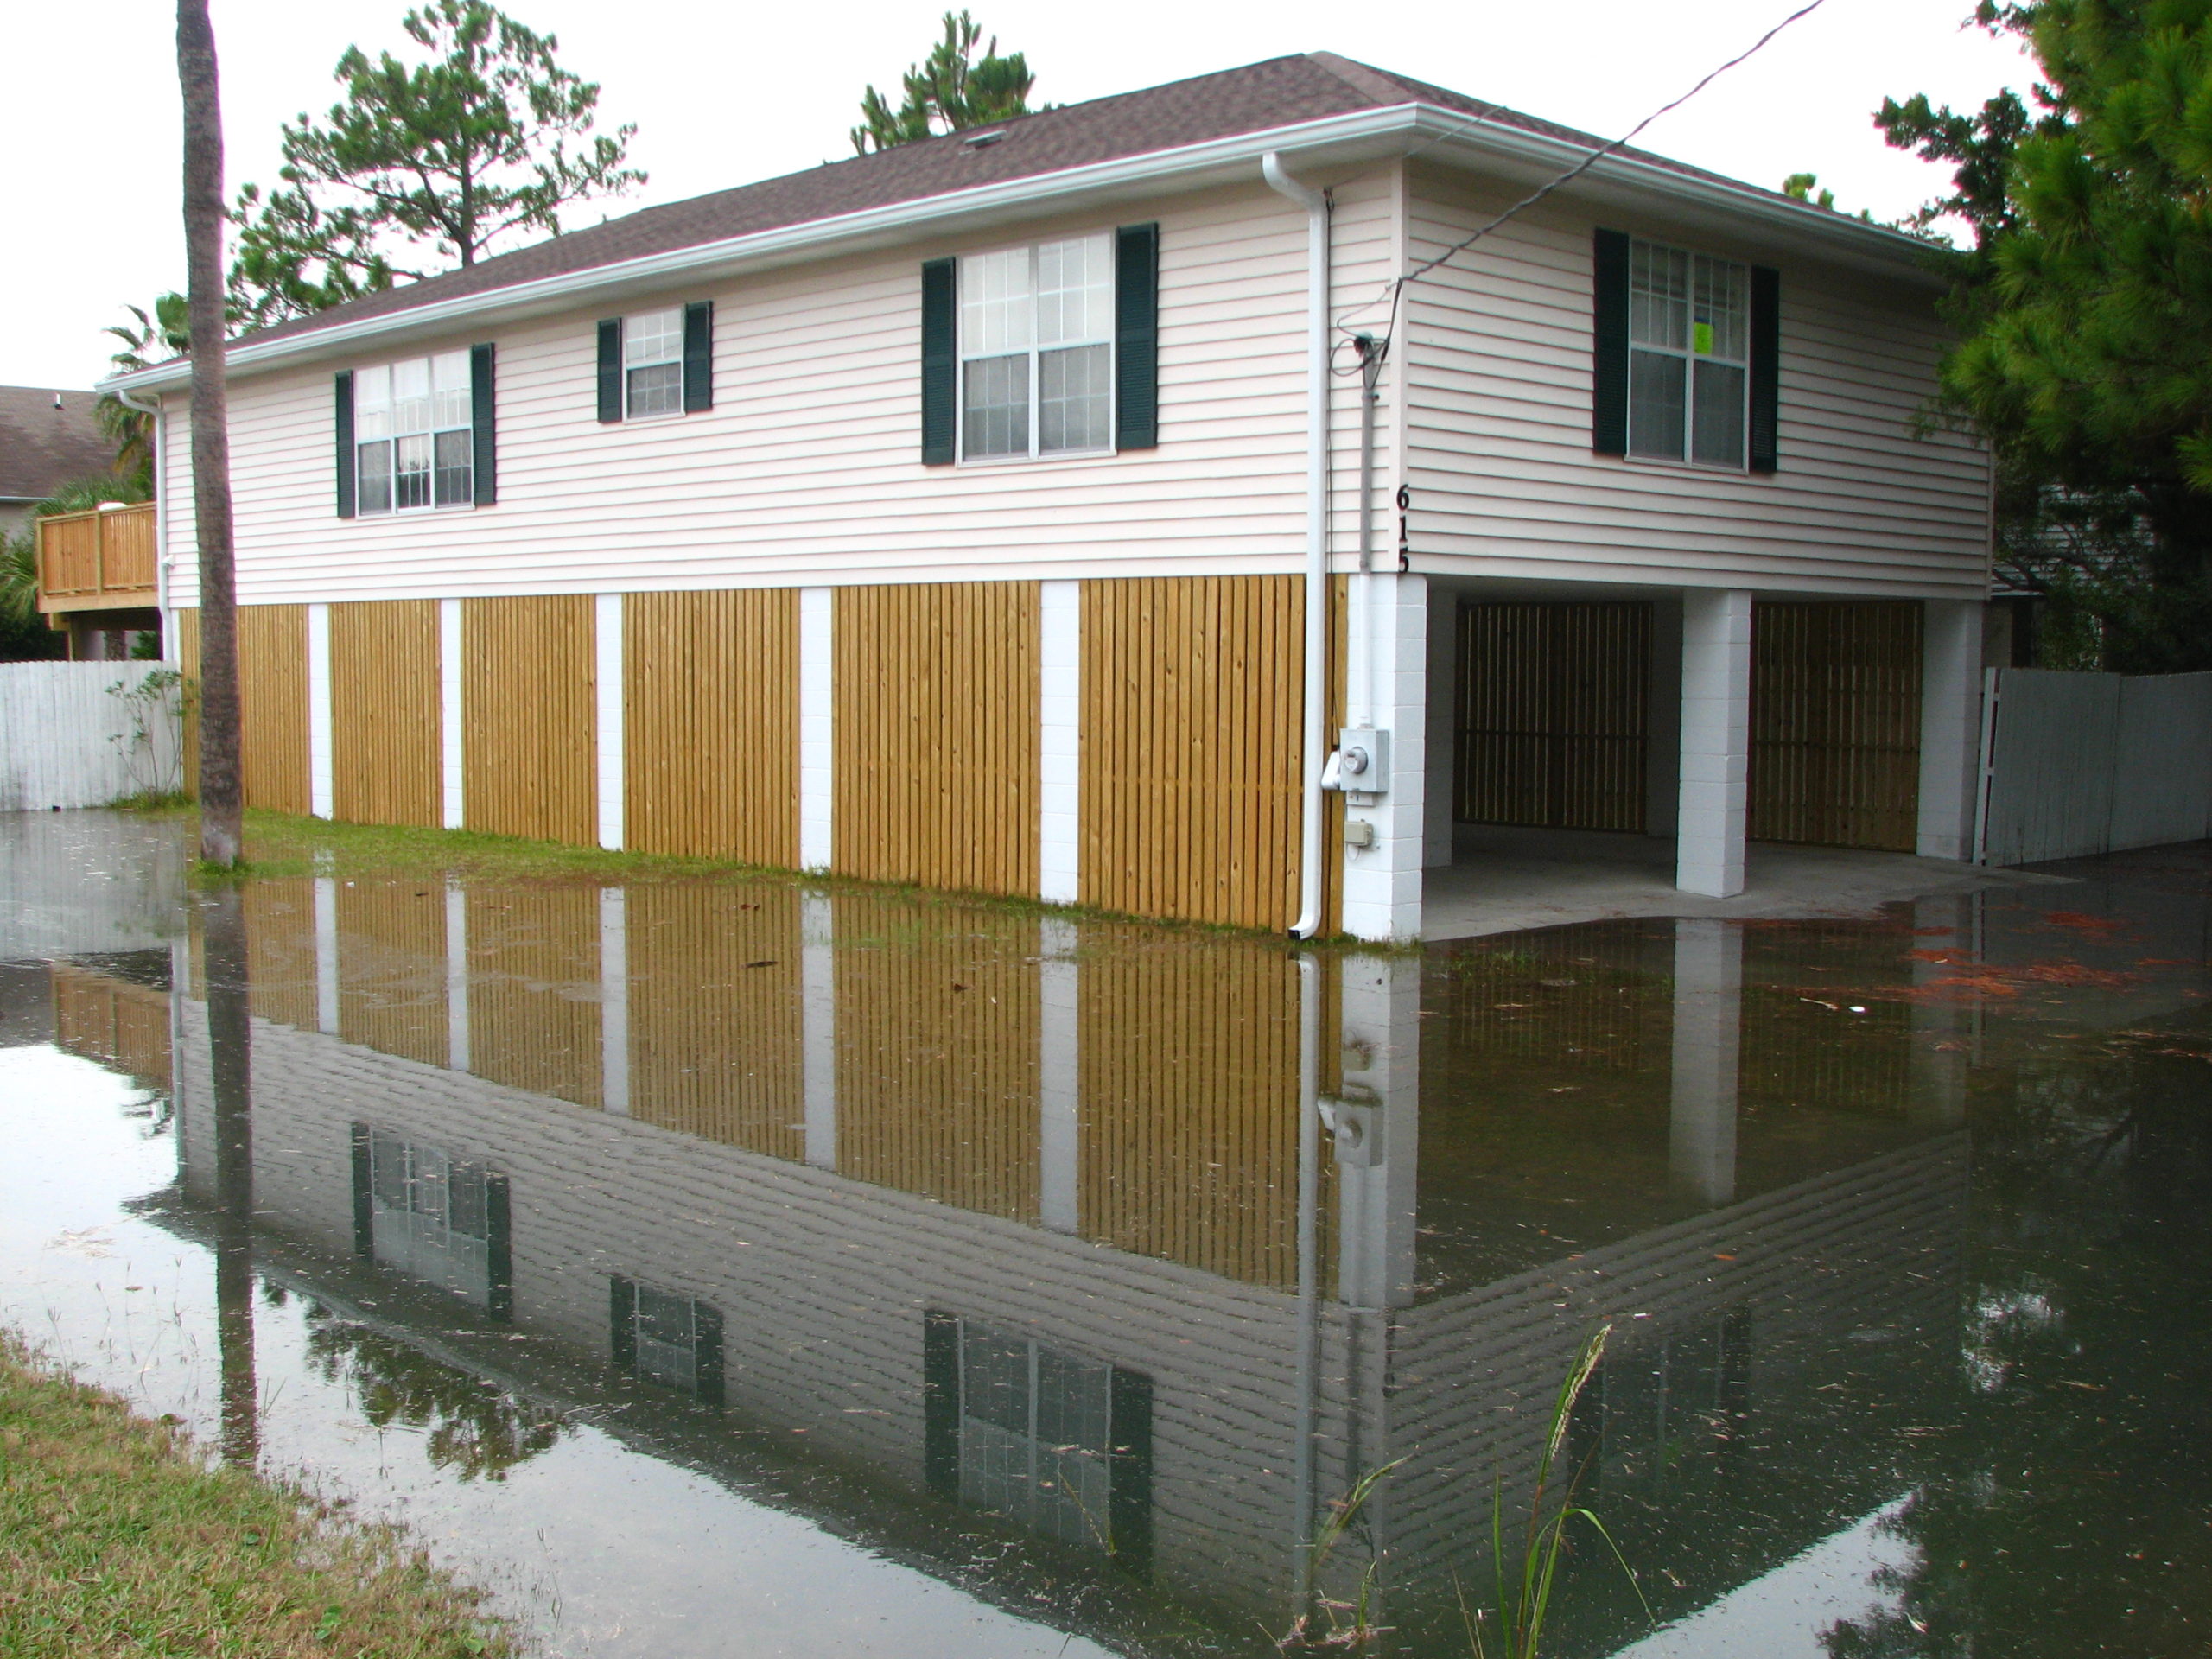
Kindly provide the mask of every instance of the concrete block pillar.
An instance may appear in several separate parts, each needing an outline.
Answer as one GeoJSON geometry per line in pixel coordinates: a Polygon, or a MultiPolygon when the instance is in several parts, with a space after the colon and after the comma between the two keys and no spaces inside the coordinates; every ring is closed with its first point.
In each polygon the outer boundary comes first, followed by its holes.
{"type": "Polygon", "coordinates": [[[465,828],[464,768],[463,608],[458,599],[439,601],[442,823],[447,830],[465,828]]]}
{"type": "Polygon", "coordinates": [[[605,849],[620,850],[626,845],[626,755],[624,595],[616,594],[595,595],[594,614],[596,762],[596,791],[599,845],[605,849]]]}
{"type": "Polygon", "coordinates": [[[1712,918],[1683,918],[1675,923],[1670,1120],[1670,1172],[1675,1182],[1710,1205],[1726,1205],[1734,1199],[1740,1058],[1743,933],[1738,925],[1712,918]]]}
{"type": "Polygon", "coordinates": [[[1414,939],[1420,934],[1426,823],[1427,695],[1428,668],[1427,582],[1421,576],[1391,574],[1353,577],[1347,671],[1347,725],[1371,727],[1389,734],[1388,788],[1378,792],[1347,791],[1347,829],[1364,824],[1372,843],[1338,849],[1344,859],[1343,926],[1356,938],[1382,941],[1414,939]]]}
{"type": "Polygon", "coordinates": [[[1073,904],[1079,899],[1079,807],[1081,631],[1081,583],[1073,580],[1039,583],[1040,789],[1039,898],[1048,902],[1073,904]]]}
{"type": "Polygon", "coordinates": [[[328,603],[311,603],[307,609],[307,663],[308,690],[309,807],[311,816],[327,820],[334,817],[334,708],[331,648],[331,608],[328,603]]]}
{"type": "Polygon", "coordinates": [[[1744,890],[1749,749],[1752,595],[1742,590],[1689,590],[1683,596],[1679,805],[1677,810],[1677,888],[1713,897],[1734,897],[1744,890]]]}
{"type": "Polygon", "coordinates": [[[799,862],[803,868],[827,870],[833,862],[835,589],[807,587],[799,594],[799,862]]]}
{"type": "Polygon", "coordinates": [[[1986,607],[1980,601],[1929,601],[1924,604],[1920,779],[1916,851],[1922,856],[1969,861],[1974,855],[1983,685],[1983,632],[1986,607]]]}

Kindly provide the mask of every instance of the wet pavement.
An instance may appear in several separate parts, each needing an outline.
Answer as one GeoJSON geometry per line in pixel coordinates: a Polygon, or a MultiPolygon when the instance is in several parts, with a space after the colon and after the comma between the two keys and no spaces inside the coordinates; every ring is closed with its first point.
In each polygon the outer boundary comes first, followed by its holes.
{"type": "Polygon", "coordinates": [[[0,1317],[84,1376],[189,1422],[213,1450],[410,1525],[557,1655],[1270,1653],[1300,1610],[1369,1587],[1372,1652],[1466,1654],[1461,1605],[1487,1590],[1493,1500],[1523,1514],[1558,1385],[1592,1330],[1611,1332],[1563,1447],[1649,1605],[1588,1535],[1563,1574],[1544,1651],[1566,1656],[2202,1655],[2212,1637],[2212,848],[2202,845],[2050,868],[2070,880],[1891,906],[1874,921],[1623,920],[1515,933],[1392,957],[741,880],[468,880],[333,862],[224,898],[185,890],[175,826],[66,813],[0,824],[0,1317]],[[1354,1523],[1316,1560],[1330,1515],[1371,1475],[1354,1523]]]}

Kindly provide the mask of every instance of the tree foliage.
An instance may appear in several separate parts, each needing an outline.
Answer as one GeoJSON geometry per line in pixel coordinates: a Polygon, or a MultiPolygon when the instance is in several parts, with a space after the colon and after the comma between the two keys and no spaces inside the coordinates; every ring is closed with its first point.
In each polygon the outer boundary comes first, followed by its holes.
{"type": "Polygon", "coordinates": [[[2004,551],[2016,579],[2090,615],[2100,666],[2139,671],[2212,667],[2212,0],[1984,0],[1976,21],[2032,48],[2043,77],[2026,99],[2007,90],[1971,114],[1932,105],[1924,96],[1886,102],[1876,118],[1891,143],[1953,167],[1954,189],[1921,211],[1922,226],[1955,217],[1972,229],[1974,246],[1952,257],[1953,315],[1962,333],[1942,372],[1944,404],[1998,448],[2004,551]]]}
{"type": "MultiPolygon", "coordinates": [[[[151,312],[135,305],[124,307],[134,321],[110,326],[105,331],[124,344],[110,359],[118,373],[128,373],[188,353],[189,334],[186,296],[174,291],[157,296],[151,312]]],[[[103,394],[95,404],[95,419],[117,450],[116,472],[149,489],[151,483],[153,416],[110,394],[103,394]]]]}
{"type": "Polygon", "coordinates": [[[249,183],[233,209],[240,236],[231,281],[233,310],[247,327],[264,327],[457,265],[467,267],[526,232],[560,233],[563,209],[583,200],[620,194],[645,182],[645,174],[625,164],[632,124],[608,134],[594,131],[600,87],[559,65],[556,36],[539,35],[481,0],[435,0],[404,15],[403,28],[427,60],[410,64],[387,51],[372,60],[357,46],[346,50],[334,73],[345,94],[321,122],[304,113],[283,129],[280,185],[266,192],[249,183]]]}
{"type": "Polygon", "coordinates": [[[861,100],[862,124],[849,133],[856,154],[865,154],[945,132],[966,130],[1032,112],[1027,101],[1035,79],[1020,52],[1001,56],[993,35],[979,60],[974,55],[982,31],[966,10],[943,15],[944,34],[925,60],[908,68],[902,79],[903,103],[895,110],[872,83],[861,100]]]}

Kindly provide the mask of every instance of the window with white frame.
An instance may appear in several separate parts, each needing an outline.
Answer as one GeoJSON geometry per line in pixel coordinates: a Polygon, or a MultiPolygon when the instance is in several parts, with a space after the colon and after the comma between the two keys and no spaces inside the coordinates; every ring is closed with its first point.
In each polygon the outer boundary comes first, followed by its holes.
{"type": "Polygon", "coordinates": [[[1744,265],[1639,240],[1632,243],[1630,280],[1629,454],[1636,457],[1740,468],[1745,467],[1751,328],[1749,271],[1744,265]]]}
{"type": "Polygon", "coordinates": [[[622,330],[624,404],[626,418],[632,419],[683,413],[683,310],[677,307],[625,317],[622,330]]]}
{"type": "Polygon", "coordinates": [[[473,505],[474,496],[470,353],[463,349],[354,372],[353,386],[358,513],[367,514],[473,505]]]}
{"type": "Polygon", "coordinates": [[[1113,448],[1114,251],[1111,235],[1099,235],[961,258],[959,264],[961,454],[967,461],[1107,452],[1113,448]]]}

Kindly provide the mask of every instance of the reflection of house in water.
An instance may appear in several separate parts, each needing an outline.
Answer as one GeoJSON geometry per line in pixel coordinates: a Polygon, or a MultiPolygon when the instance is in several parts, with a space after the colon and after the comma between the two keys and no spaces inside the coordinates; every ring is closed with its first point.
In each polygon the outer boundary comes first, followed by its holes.
{"type": "MultiPolygon", "coordinates": [[[[1096,1580],[1085,1620],[1135,1640],[1152,1595],[1235,1634],[1284,1625],[1315,1524],[1364,1471],[1402,1458],[1332,1571],[1382,1548],[1392,1621],[1408,1632],[1454,1618],[1452,1575],[1479,1572],[1494,1471],[1513,1483],[1532,1470],[1553,1391],[1595,1318],[1618,1320],[1612,1351],[1573,1428],[1614,1522],[1666,1612],[1683,1611],[1770,1568],[1910,1482],[1910,1461],[1825,1387],[1845,1375],[1923,1370],[1949,1313],[1967,1175],[1950,1073],[1916,1063],[1914,1007],[1840,1016],[1791,990],[1790,951],[1850,964],[1853,935],[1660,924],[1563,930],[1451,957],[1306,958],[1262,944],[740,886],[503,888],[318,881],[253,887],[253,1182],[266,1261],[406,1337],[411,1315],[449,1327],[457,1300],[570,1357],[500,1360],[586,1403],[632,1377],[680,1419],[686,1457],[744,1484],[760,1431],[803,1432],[810,1460],[840,1483],[823,1519],[943,1562],[988,1512],[1064,1578],[1096,1580]]],[[[205,1195],[213,1166],[205,1020],[188,1001],[181,1114],[187,1191],[205,1195]]],[[[1859,930],[1865,976],[1910,978],[1898,930],[1859,930]]],[[[1599,1650],[1632,1629],[1593,1591],[1581,1643],[1599,1650]]]]}

